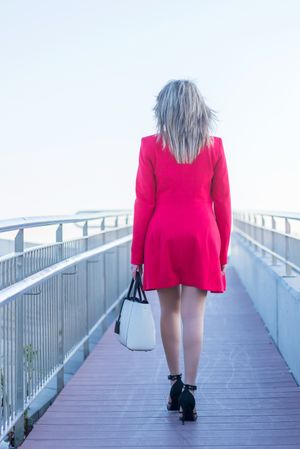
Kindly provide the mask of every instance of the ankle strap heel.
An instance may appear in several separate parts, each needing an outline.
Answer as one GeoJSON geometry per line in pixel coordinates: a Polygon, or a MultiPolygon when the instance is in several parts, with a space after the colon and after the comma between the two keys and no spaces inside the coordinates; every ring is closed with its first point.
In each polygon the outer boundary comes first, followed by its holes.
{"type": "Polygon", "coordinates": [[[186,389],[193,390],[197,390],[197,386],[195,385],[188,384],[184,384],[184,388],[186,389]]]}
{"type": "Polygon", "coordinates": [[[183,383],[181,379],[182,373],[178,374],[170,374],[168,375],[168,379],[172,381],[176,381],[172,384],[172,386],[170,390],[170,400],[168,401],[167,408],[169,410],[177,410],[179,409],[178,400],[183,388],[183,383]]]}
{"type": "Polygon", "coordinates": [[[188,390],[197,390],[197,386],[195,385],[188,384],[184,384],[184,388],[181,395],[180,395],[179,399],[180,413],[183,415],[179,417],[182,421],[182,424],[184,424],[184,421],[195,421],[197,418],[196,403],[194,395],[188,390]]]}
{"type": "Polygon", "coordinates": [[[171,380],[176,380],[181,378],[182,374],[182,373],[178,374],[172,374],[174,375],[170,374],[168,375],[168,379],[171,380]]]}

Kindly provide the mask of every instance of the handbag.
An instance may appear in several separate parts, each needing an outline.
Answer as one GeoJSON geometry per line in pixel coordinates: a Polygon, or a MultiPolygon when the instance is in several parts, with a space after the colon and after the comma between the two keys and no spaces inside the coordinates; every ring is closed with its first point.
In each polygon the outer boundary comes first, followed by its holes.
{"type": "Polygon", "coordinates": [[[156,333],[155,324],[151,308],[142,285],[140,272],[136,271],[136,278],[132,278],[127,295],[124,296],[118,317],[115,323],[114,332],[116,333],[121,344],[133,351],[149,351],[154,349],[156,342],[156,333]],[[130,294],[134,284],[133,295],[131,296],[130,294]]]}

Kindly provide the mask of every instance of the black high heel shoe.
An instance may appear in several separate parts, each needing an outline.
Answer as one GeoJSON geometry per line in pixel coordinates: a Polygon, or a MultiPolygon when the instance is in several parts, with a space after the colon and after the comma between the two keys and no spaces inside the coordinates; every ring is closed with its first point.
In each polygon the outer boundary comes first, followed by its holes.
{"type": "Polygon", "coordinates": [[[178,399],[181,393],[184,384],[183,383],[181,379],[182,374],[183,373],[174,375],[170,374],[168,375],[168,379],[172,380],[176,380],[172,386],[170,390],[170,394],[171,400],[167,403],[167,407],[168,411],[179,410],[179,408],[178,399]]]}
{"type": "Polygon", "coordinates": [[[197,386],[196,385],[184,384],[184,388],[182,392],[179,397],[178,403],[182,410],[178,411],[183,415],[178,418],[182,420],[182,424],[184,424],[184,421],[196,421],[197,417],[197,411],[194,411],[195,406],[196,404],[194,396],[189,390],[196,390],[197,386]]]}

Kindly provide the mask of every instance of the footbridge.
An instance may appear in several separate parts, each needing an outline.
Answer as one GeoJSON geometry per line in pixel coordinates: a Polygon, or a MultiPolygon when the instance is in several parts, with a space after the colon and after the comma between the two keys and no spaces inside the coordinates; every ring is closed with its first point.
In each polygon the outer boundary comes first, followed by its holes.
{"type": "Polygon", "coordinates": [[[0,447],[21,447],[25,449],[146,448],[186,448],[219,449],[223,448],[300,449],[300,214],[287,214],[271,211],[233,211],[233,223],[227,272],[227,291],[221,295],[209,292],[206,305],[204,341],[199,368],[196,396],[198,420],[183,426],[176,412],[170,412],[165,408],[169,390],[168,371],[160,336],[158,297],[156,291],[146,292],[156,321],[157,344],[154,350],[147,352],[129,351],[117,341],[114,324],[123,296],[127,292],[131,277],[130,254],[132,235],[132,210],[81,211],[71,216],[25,217],[0,221],[0,439],[0,447]]]}

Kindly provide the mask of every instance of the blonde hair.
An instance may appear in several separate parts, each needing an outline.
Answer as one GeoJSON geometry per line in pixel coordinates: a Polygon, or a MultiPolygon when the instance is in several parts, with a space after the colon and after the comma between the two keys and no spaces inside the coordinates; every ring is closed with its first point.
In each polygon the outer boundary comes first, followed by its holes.
{"type": "Polygon", "coordinates": [[[210,134],[213,120],[217,120],[216,111],[207,106],[203,97],[194,82],[189,80],[171,80],[160,91],[156,98],[156,103],[153,109],[155,114],[157,130],[157,141],[162,140],[163,145],[163,149],[168,146],[178,163],[191,163],[198,155],[203,147],[212,144],[213,140],[210,134]]]}

